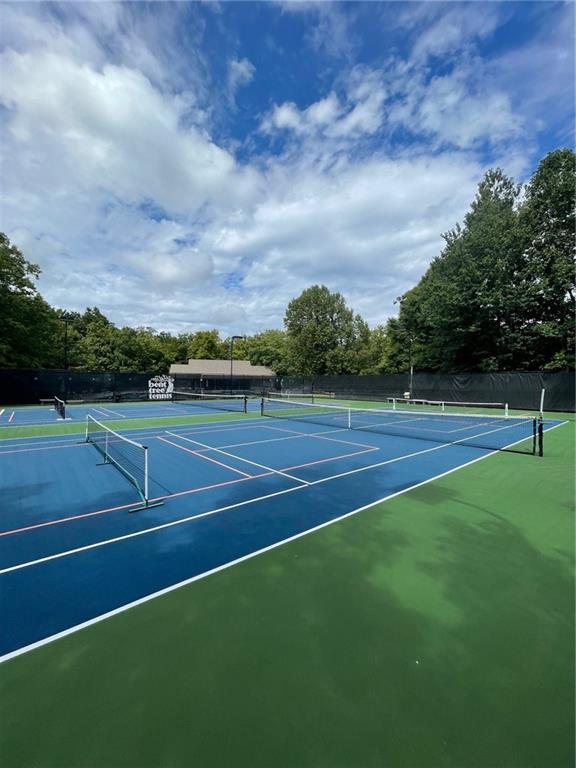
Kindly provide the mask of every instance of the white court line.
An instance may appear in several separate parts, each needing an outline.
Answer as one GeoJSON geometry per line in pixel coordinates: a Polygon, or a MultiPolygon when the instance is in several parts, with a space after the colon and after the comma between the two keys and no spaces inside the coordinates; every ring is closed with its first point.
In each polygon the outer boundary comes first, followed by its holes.
{"type": "Polygon", "coordinates": [[[172,446],[196,456],[201,459],[209,461],[218,465],[228,470],[236,473],[248,478],[252,478],[253,476],[240,470],[223,463],[213,458],[200,453],[173,442],[159,435],[157,439],[172,446]]]}
{"type": "Polygon", "coordinates": [[[5,411],[5,410],[3,407],[0,411],[0,417],[2,416],[5,411]]]}
{"type": "Polygon", "coordinates": [[[77,441],[77,442],[54,446],[44,446],[31,448],[27,447],[11,448],[3,450],[0,447],[0,456],[18,453],[34,453],[39,451],[54,450],[73,448],[79,448],[88,445],[85,441],[81,442],[77,441]]]}
{"type": "Polygon", "coordinates": [[[282,471],[244,458],[227,452],[218,448],[214,448],[211,446],[196,440],[191,439],[166,430],[166,434],[176,437],[191,443],[199,445],[204,448],[219,453],[235,460],[243,462],[272,473],[281,475],[288,478],[296,481],[306,486],[310,484],[306,481],[282,471]]]}
{"type": "Polygon", "coordinates": [[[102,410],[93,407],[89,410],[98,413],[102,415],[107,416],[108,414],[102,410]]]}
{"type": "Polygon", "coordinates": [[[106,412],[118,416],[122,418],[127,418],[127,416],[118,412],[112,410],[103,406],[101,406],[101,410],[99,410],[94,408],[91,410],[97,410],[97,412],[101,413],[106,412]]]}
{"type": "MultiPolygon", "coordinates": [[[[265,428],[277,431],[293,433],[294,437],[312,437],[354,446],[366,448],[374,448],[374,446],[350,440],[345,440],[338,438],[334,438],[326,437],[325,435],[343,431],[350,432],[354,431],[347,428],[341,428],[333,430],[324,430],[320,432],[302,432],[294,429],[266,426],[265,428]]],[[[267,440],[259,442],[271,442],[267,440]]],[[[283,439],[290,439],[288,438],[280,438],[283,439]]]]}
{"type": "MultiPolygon", "coordinates": [[[[313,433],[299,432],[294,430],[268,427],[271,429],[275,429],[276,431],[294,433],[287,436],[229,444],[221,445],[217,448],[224,449],[255,445],[307,438],[322,439],[340,444],[372,450],[380,450],[377,446],[360,443],[353,441],[343,440],[336,438],[324,437],[324,432],[320,433],[313,433]]],[[[213,448],[201,449],[197,453],[201,453],[206,450],[213,450],[213,448]]],[[[189,433],[178,432],[180,436],[189,433]]]]}
{"type": "Polygon", "coordinates": [[[8,420],[8,423],[11,423],[15,415],[15,411],[12,411],[12,412],[8,420]]]}
{"type": "MultiPolygon", "coordinates": [[[[328,521],[223,564],[214,568],[169,586],[67,629],[6,654],[0,657],[0,664],[81,630],[171,592],[282,546],[334,524],[384,502],[409,492],[485,459],[498,453],[500,450],[495,450],[438,474],[409,487],[385,496],[328,521]]],[[[293,488],[255,499],[203,514],[204,516],[265,499],[285,493],[300,490],[303,486],[293,488]]],[[[156,530],[196,519],[201,516],[196,516],[180,521],[174,521],[155,528],[129,535],[118,540],[144,534],[151,530],[156,530]]],[[[69,552],[72,554],[98,545],[91,545],[69,552]]],[[[564,421],[552,426],[550,431],[569,422],[564,421]]],[[[507,448],[524,441],[520,440],[505,446],[507,448]]],[[[35,562],[42,562],[52,557],[35,562]]]]}

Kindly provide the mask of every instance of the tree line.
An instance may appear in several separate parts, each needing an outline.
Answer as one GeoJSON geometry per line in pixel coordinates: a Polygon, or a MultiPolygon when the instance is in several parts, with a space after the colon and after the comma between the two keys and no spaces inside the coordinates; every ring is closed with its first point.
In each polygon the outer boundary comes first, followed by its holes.
{"type": "MultiPolygon", "coordinates": [[[[311,286],[287,305],[283,329],[272,329],[234,341],[234,357],[270,367],[279,375],[361,374],[406,372],[410,369],[444,372],[514,370],[565,370],[574,368],[575,286],[574,282],[576,157],[570,149],[554,150],[543,159],[527,185],[518,185],[499,169],[489,170],[479,185],[477,195],[463,221],[442,236],[446,244],[416,286],[397,298],[399,314],[373,329],[347,305],[344,297],[322,285],[311,286]]],[[[41,367],[101,371],[168,371],[170,365],[193,358],[228,359],[231,343],[216,330],[174,334],[147,327],[116,327],[96,306],[77,313],[49,306],[35,286],[41,270],[0,232],[0,367],[41,367]]]]}

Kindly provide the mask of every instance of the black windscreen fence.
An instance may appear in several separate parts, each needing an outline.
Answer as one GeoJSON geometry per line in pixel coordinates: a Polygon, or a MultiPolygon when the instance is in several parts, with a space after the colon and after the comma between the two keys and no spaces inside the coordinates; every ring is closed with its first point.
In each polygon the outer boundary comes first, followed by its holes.
{"type": "Polygon", "coordinates": [[[355,399],[366,399],[379,400],[389,397],[405,397],[447,401],[483,403],[508,403],[509,408],[539,410],[541,394],[545,389],[544,410],[574,412],[576,408],[575,401],[575,372],[501,372],[496,373],[447,374],[415,373],[411,379],[410,374],[392,374],[359,376],[349,375],[329,375],[313,377],[282,377],[280,386],[284,392],[317,393],[355,399]]]}
{"type": "Polygon", "coordinates": [[[148,399],[149,382],[155,373],[108,373],[39,369],[0,369],[0,401],[4,404],[37,404],[40,400],[52,398],[56,396],[67,401],[81,400],[88,401],[105,401],[142,400],[148,399]]]}
{"type": "Polygon", "coordinates": [[[281,391],[280,378],[272,377],[236,377],[188,376],[178,373],[175,377],[175,389],[193,392],[217,393],[244,394],[257,396],[266,394],[271,391],[281,391]]]}
{"type": "MultiPolygon", "coordinates": [[[[347,398],[380,400],[387,397],[404,397],[408,392],[412,398],[461,402],[506,403],[512,408],[539,410],[541,393],[545,389],[544,410],[549,411],[575,412],[575,372],[505,372],[500,373],[445,374],[415,373],[411,379],[410,374],[321,376],[315,377],[192,377],[176,375],[174,387],[179,390],[212,393],[239,393],[258,396],[280,391],[298,393],[324,393],[347,398]]],[[[64,400],[109,401],[148,400],[150,395],[150,383],[156,373],[107,373],[42,369],[0,369],[0,404],[37,404],[41,400],[57,396],[64,400]]]]}
{"type": "MultiPolygon", "coordinates": [[[[169,395],[151,399],[151,383],[157,376],[154,372],[142,373],[108,373],[47,369],[1,369],[0,374],[0,403],[7,405],[37,404],[42,400],[52,399],[56,396],[68,402],[77,400],[97,402],[116,402],[155,399],[169,399],[169,395]]],[[[174,389],[195,392],[218,393],[240,393],[250,395],[261,395],[280,388],[279,379],[268,377],[190,377],[178,375],[174,377],[174,389]]]]}

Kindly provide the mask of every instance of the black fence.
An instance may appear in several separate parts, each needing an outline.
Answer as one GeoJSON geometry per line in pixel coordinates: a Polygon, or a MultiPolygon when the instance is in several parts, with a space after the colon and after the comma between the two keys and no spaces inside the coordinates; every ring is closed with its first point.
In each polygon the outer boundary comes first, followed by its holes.
{"type": "MultiPolygon", "coordinates": [[[[67,401],[79,400],[97,402],[113,402],[146,400],[150,399],[150,381],[158,375],[154,372],[142,373],[107,373],[46,369],[2,369],[0,373],[0,403],[7,405],[37,404],[42,400],[57,396],[67,401]]],[[[234,377],[220,377],[222,378],[176,376],[174,387],[187,391],[224,392],[239,392],[258,395],[280,388],[279,379],[274,378],[234,377]]],[[[168,399],[164,397],[151,399],[168,399]]]]}
{"type": "Polygon", "coordinates": [[[232,377],[188,376],[184,374],[176,374],[174,388],[183,391],[213,393],[228,393],[252,395],[264,395],[271,391],[281,391],[281,379],[274,377],[232,377]]]}
{"type": "Polygon", "coordinates": [[[575,372],[500,372],[502,373],[440,374],[425,373],[397,374],[357,376],[350,375],[306,377],[282,377],[281,382],[282,391],[301,392],[332,393],[336,396],[351,399],[378,400],[388,397],[402,397],[407,393],[413,398],[462,402],[508,403],[511,408],[539,410],[541,394],[545,389],[544,409],[548,411],[574,412],[576,408],[575,385],[575,372]]]}
{"type": "MultiPolygon", "coordinates": [[[[175,376],[175,388],[180,390],[212,393],[229,392],[257,395],[278,391],[329,393],[351,399],[370,399],[377,400],[388,397],[402,397],[409,391],[411,397],[462,402],[495,402],[508,403],[511,408],[539,410],[541,391],[545,390],[544,408],[548,411],[574,412],[576,408],[575,399],[575,376],[573,372],[507,372],[482,374],[435,374],[415,373],[411,380],[410,374],[395,374],[372,376],[354,376],[350,375],[307,377],[191,377],[184,375],[175,376]]],[[[156,373],[105,373],[43,369],[0,369],[0,403],[5,405],[36,404],[41,400],[57,396],[65,400],[110,401],[147,400],[150,395],[150,382],[156,373]]]]}
{"type": "Polygon", "coordinates": [[[39,369],[0,369],[0,402],[4,404],[37,404],[40,400],[57,396],[68,401],[74,400],[111,401],[148,399],[148,383],[155,373],[105,373],[39,369]]]}

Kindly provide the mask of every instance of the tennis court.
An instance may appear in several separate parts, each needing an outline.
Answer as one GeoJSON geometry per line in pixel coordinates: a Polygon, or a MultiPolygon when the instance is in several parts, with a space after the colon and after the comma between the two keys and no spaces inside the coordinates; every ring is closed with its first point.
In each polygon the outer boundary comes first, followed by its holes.
{"type": "MultiPolygon", "coordinates": [[[[386,515],[363,543],[345,536],[344,522],[368,514],[369,525],[374,526],[374,511],[415,493],[433,500],[438,482],[504,461],[509,472],[543,476],[549,438],[567,429],[563,419],[546,419],[542,425],[531,415],[477,414],[347,407],[343,405],[266,399],[232,406],[237,412],[210,420],[202,403],[193,406],[197,421],[165,424],[160,417],[153,424],[124,430],[121,419],[105,424],[88,411],[86,432],[27,437],[4,435],[0,445],[0,492],[4,501],[0,537],[0,571],[3,624],[0,653],[7,676],[12,665],[33,663],[36,653],[60,654],[61,643],[85,642],[113,622],[138,622],[145,604],[155,598],[161,601],[234,565],[241,569],[252,557],[278,554],[276,580],[289,573],[292,548],[303,536],[309,573],[316,575],[326,554],[319,533],[329,527],[340,556],[358,546],[374,559],[366,576],[379,583],[386,569],[405,566],[391,554],[408,534],[393,534],[378,555],[378,530],[386,515]]],[[[217,648],[231,631],[227,618],[197,619],[184,631],[180,611],[164,616],[162,636],[172,637],[181,654],[180,633],[203,633],[212,620],[217,648]]],[[[310,630],[325,608],[339,604],[331,590],[348,592],[337,570],[308,604],[310,630]]],[[[385,654],[376,665],[387,664],[385,647],[396,648],[395,627],[404,626],[392,609],[386,619],[392,635],[369,653],[385,654]]],[[[251,587],[231,588],[254,622],[251,587]]],[[[207,660],[183,658],[184,667],[200,678],[207,660]]],[[[266,664],[285,647],[286,638],[281,637],[265,652],[266,664]]],[[[348,680],[351,701],[371,681],[348,680]]],[[[408,689],[421,660],[411,659],[408,689]]],[[[137,646],[146,640],[135,625],[132,639],[137,646]]],[[[149,405],[155,414],[170,409],[173,404],[149,405]]],[[[138,717],[147,722],[145,702],[137,704],[138,717]]],[[[419,586],[434,591],[432,573],[419,586]]],[[[492,480],[505,491],[508,484],[495,473],[492,480]]],[[[133,670],[138,679],[144,673],[136,661],[133,670]]],[[[135,760],[132,756],[125,764],[160,764],[135,760]]],[[[341,616],[343,634],[348,637],[347,619],[341,616]]],[[[428,619],[407,633],[423,631],[428,619]]],[[[334,644],[325,636],[327,654],[334,644]]],[[[431,601],[446,602],[438,593],[431,601]]],[[[348,573],[352,584],[359,576],[348,573]]],[[[130,654],[123,656],[132,669],[130,654]]]]}
{"type": "Polygon", "coordinates": [[[158,417],[183,417],[200,413],[211,414],[214,410],[244,412],[249,408],[258,410],[258,404],[242,395],[201,395],[202,405],[196,401],[200,396],[195,397],[189,393],[182,393],[180,398],[176,397],[168,401],[149,401],[120,403],[98,402],[76,402],[66,403],[57,396],[41,405],[33,406],[0,406],[0,427],[14,427],[50,424],[58,424],[63,421],[71,423],[85,422],[87,415],[101,421],[124,419],[148,419],[158,417]]]}

